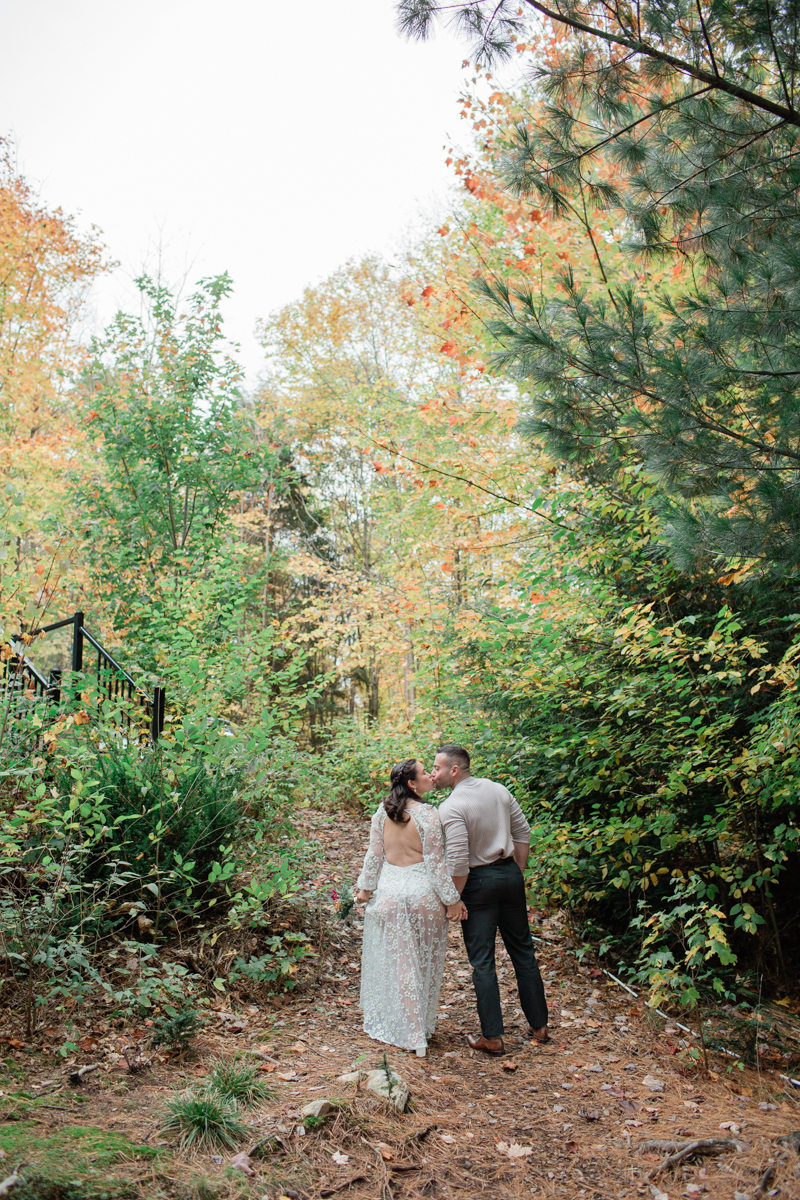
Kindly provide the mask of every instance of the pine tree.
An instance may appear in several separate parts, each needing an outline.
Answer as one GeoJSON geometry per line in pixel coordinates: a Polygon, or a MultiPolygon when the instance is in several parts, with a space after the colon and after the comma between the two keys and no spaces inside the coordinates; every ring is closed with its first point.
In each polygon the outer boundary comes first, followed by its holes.
{"type": "MultiPolygon", "coordinates": [[[[667,513],[665,533],[683,566],[701,555],[747,564],[776,575],[795,574],[800,566],[800,363],[800,207],[800,108],[797,104],[799,4],[754,0],[737,4],[658,0],[646,8],[557,2],[553,8],[526,0],[526,7],[569,31],[556,60],[537,68],[535,87],[548,104],[546,118],[518,125],[509,145],[505,168],[511,186],[566,214],[573,207],[617,209],[630,252],[640,266],[640,287],[617,283],[611,274],[605,297],[590,299],[567,264],[557,301],[493,282],[481,286],[498,311],[493,329],[504,345],[497,362],[531,390],[530,433],[543,437],[558,454],[601,474],[638,460],[660,484],[667,513]]],[[[454,16],[474,35],[483,58],[502,56],[521,35],[517,5],[460,5],[454,16]]],[[[398,10],[405,32],[425,37],[440,6],[412,0],[398,10]]]]}

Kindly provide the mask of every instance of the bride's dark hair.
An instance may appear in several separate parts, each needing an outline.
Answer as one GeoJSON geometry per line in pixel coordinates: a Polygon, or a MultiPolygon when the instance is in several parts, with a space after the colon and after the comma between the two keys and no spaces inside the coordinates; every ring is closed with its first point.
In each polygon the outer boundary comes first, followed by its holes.
{"type": "Polygon", "coordinates": [[[392,769],[390,776],[391,790],[383,802],[388,818],[396,822],[403,822],[407,801],[420,799],[408,784],[416,777],[418,759],[407,759],[395,765],[392,769]]]}

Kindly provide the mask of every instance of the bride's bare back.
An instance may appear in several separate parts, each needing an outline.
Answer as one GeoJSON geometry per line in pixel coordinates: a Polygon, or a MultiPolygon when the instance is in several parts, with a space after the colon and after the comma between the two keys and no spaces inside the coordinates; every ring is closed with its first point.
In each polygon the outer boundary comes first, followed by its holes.
{"type": "Polygon", "coordinates": [[[408,801],[404,815],[405,821],[399,822],[386,819],[383,826],[383,838],[385,857],[389,864],[402,867],[409,866],[423,861],[423,847],[416,824],[411,815],[412,810],[421,806],[417,801],[408,801]]]}

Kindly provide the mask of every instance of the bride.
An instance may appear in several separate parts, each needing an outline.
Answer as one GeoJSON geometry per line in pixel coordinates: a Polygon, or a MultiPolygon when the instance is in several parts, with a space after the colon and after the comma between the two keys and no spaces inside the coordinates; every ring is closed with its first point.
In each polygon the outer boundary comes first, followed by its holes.
{"type": "Polygon", "coordinates": [[[428,1039],[434,1031],[447,945],[447,921],[459,919],[465,909],[446,869],[443,833],[437,809],[421,799],[434,786],[421,761],[408,759],[392,767],[390,792],[372,817],[369,846],[357,884],[356,903],[366,903],[361,968],[361,1007],[364,1017],[364,1029],[372,1038],[426,1055],[428,1039]]]}

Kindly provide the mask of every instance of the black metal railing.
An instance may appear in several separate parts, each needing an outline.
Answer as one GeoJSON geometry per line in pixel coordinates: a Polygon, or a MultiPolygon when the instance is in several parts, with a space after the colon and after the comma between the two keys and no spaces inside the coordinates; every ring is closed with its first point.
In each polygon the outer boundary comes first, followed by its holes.
{"type": "Polygon", "coordinates": [[[121,702],[122,721],[129,733],[135,727],[146,729],[148,737],[155,743],[163,731],[165,715],[165,689],[156,686],[150,696],[85,627],[83,611],[77,611],[69,618],[11,636],[3,663],[4,689],[12,716],[23,720],[32,710],[61,705],[62,668],[52,668],[46,680],[24,651],[32,645],[37,637],[72,627],[71,670],[96,679],[99,688],[109,700],[121,702]]]}

